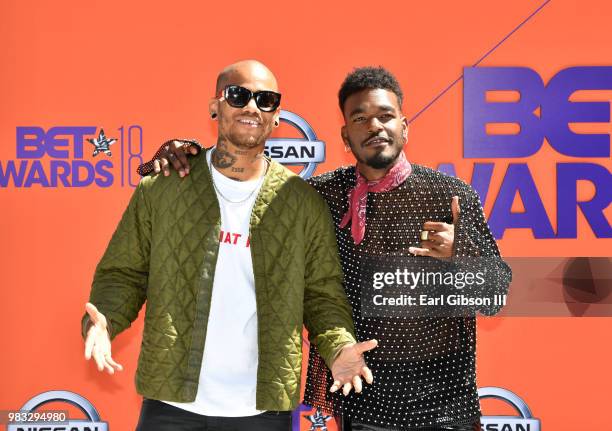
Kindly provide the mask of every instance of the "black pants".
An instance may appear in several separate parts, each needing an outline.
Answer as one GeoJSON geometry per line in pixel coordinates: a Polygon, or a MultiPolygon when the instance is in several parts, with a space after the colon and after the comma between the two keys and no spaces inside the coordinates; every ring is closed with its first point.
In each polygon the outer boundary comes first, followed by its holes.
{"type": "MultiPolygon", "coordinates": [[[[340,431],[386,431],[391,429],[389,428],[374,426],[352,421],[348,418],[344,417],[342,418],[337,417],[336,419],[340,425],[339,427],[340,431]]],[[[454,425],[435,427],[430,427],[420,428],[419,431],[470,431],[481,431],[480,421],[479,420],[472,424],[454,425]]]]}
{"type": "Polygon", "coordinates": [[[136,431],[291,431],[291,412],[266,412],[256,416],[238,417],[217,417],[205,416],[184,410],[157,400],[144,399],[136,431]]]}
{"type": "MultiPolygon", "coordinates": [[[[445,430],[454,431],[472,431],[476,430],[480,431],[480,424],[475,424],[473,425],[464,425],[444,427],[439,427],[433,428],[429,427],[425,428],[420,428],[419,431],[447,431],[445,430]]],[[[352,424],[352,431],[386,431],[385,428],[362,424],[352,424]]]]}

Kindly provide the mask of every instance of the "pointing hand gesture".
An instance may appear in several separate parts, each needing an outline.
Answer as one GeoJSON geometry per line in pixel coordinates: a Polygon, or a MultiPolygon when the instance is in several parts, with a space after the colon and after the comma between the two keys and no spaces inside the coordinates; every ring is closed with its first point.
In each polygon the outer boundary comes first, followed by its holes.
{"type": "Polygon", "coordinates": [[[455,227],[459,219],[460,211],[459,200],[459,196],[453,196],[451,201],[452,223],[437,222],[429,221],[425,222],[421,234],[421,240],[420,247],[411,247],[407,250],[413,254],[419,256],[428,256],[441,259],[446,259],[452,257],[453,251],[455,227]]]}

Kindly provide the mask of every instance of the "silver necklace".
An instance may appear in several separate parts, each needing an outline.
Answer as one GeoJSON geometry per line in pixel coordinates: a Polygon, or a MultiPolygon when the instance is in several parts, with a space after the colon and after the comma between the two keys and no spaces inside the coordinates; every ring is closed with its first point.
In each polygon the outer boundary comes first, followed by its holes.
{"type": "Polygon", "coordinates": [[[217,186],[214,180],[214,176],[212,164],[212,159],[214,150],[213,148],[210,159],[208,162],[209,169],[213,186],[218,195],[224,200],[229,203],[236,204],[243,203],[247,201],[252,197],[256,190],[258,190],[262,183],[265,177],[265,173],[267,172],[268,164],[267,160],[264,158],[265,163],[266,161],[266,168],[264,172],[251,192],[243,199],[236,201],[231,200],[224,195],[217,186]]]}

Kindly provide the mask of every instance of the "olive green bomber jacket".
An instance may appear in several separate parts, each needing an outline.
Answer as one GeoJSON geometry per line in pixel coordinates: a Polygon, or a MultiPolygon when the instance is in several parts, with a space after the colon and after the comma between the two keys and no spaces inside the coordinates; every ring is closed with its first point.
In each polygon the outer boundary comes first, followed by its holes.
{"type": "MultiPolygon", "coordinates": [[[[136,388],[144,397],[179,402],[195,401],[204,347],[220,233],[220,210],[203,150],[199,156],[192,158],[191,174],[182,179],[174,172],[169,176],[146,177],[141,180],[95,272],[89,300],[109,319],[111,339],[131,325],[146,300],[145,325],[136,375],[136,388]]],[[[306,325],[309,335],[328,365],[343,346],[355,341],[351,311],[342,286],[342,276],[332,220],[326,203],[311,186],[279,164],[271,161],[252,212],[250,223],[250,244],[255,284],[258,324],[258,361],[256,400],[256,408],[262,410],[292,410],[299,404],[302,357],[302,324],[306,325]]],[[[82,321],[83,336],[90,319],[85,315],[82,321]]]]}

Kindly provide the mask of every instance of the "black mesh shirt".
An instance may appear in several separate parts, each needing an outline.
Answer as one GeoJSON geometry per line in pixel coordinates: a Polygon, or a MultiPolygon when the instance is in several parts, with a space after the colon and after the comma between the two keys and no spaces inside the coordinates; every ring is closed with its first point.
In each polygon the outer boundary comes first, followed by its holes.
{"type": "MultiPolygon", "coordinates": [[[[345,276],[344,287],[352,307],[357,338],[360,342],[374,338],[380,343],[377,348],[365,354],[367,363],[374,375],[373,385],[364,384],[363,392],[345,397],[340,392],[331,395],[329,388],[333,382],[330,372],[311,343],[304,403],[336,415],[342,414],[356,421],[380,427],[402,430],[472,423],[481,415],[477,393],[475,357],[476,341],[475,314],[464,317],[397,317],[363,316],[361,310],[361,269],[365,258],[409,255],[408,246],[419,246],[423,223],[427,221],[451,221],[451,197],[459,196],[460,216],[455,228],[454,256],[498,257],[489,263],[489,289],[506,294],[511,277],[511,270],[499,257],[499,251],[487,225],[478,195],[470,186],[460,180],[412,163],[412,172],[404,182],[391,191],[368,194],[365,238],[356,246],[350,234],[350,224],[341,230],[338,226],[348,207],[348,194],[355,184],[355,167],[344,167],[308,180],[328,202],[335,224],[338,247],[345,276]]],[[[477,309],[483,314],[494,315],[501,306],[490,306],[477,309]]]]}

